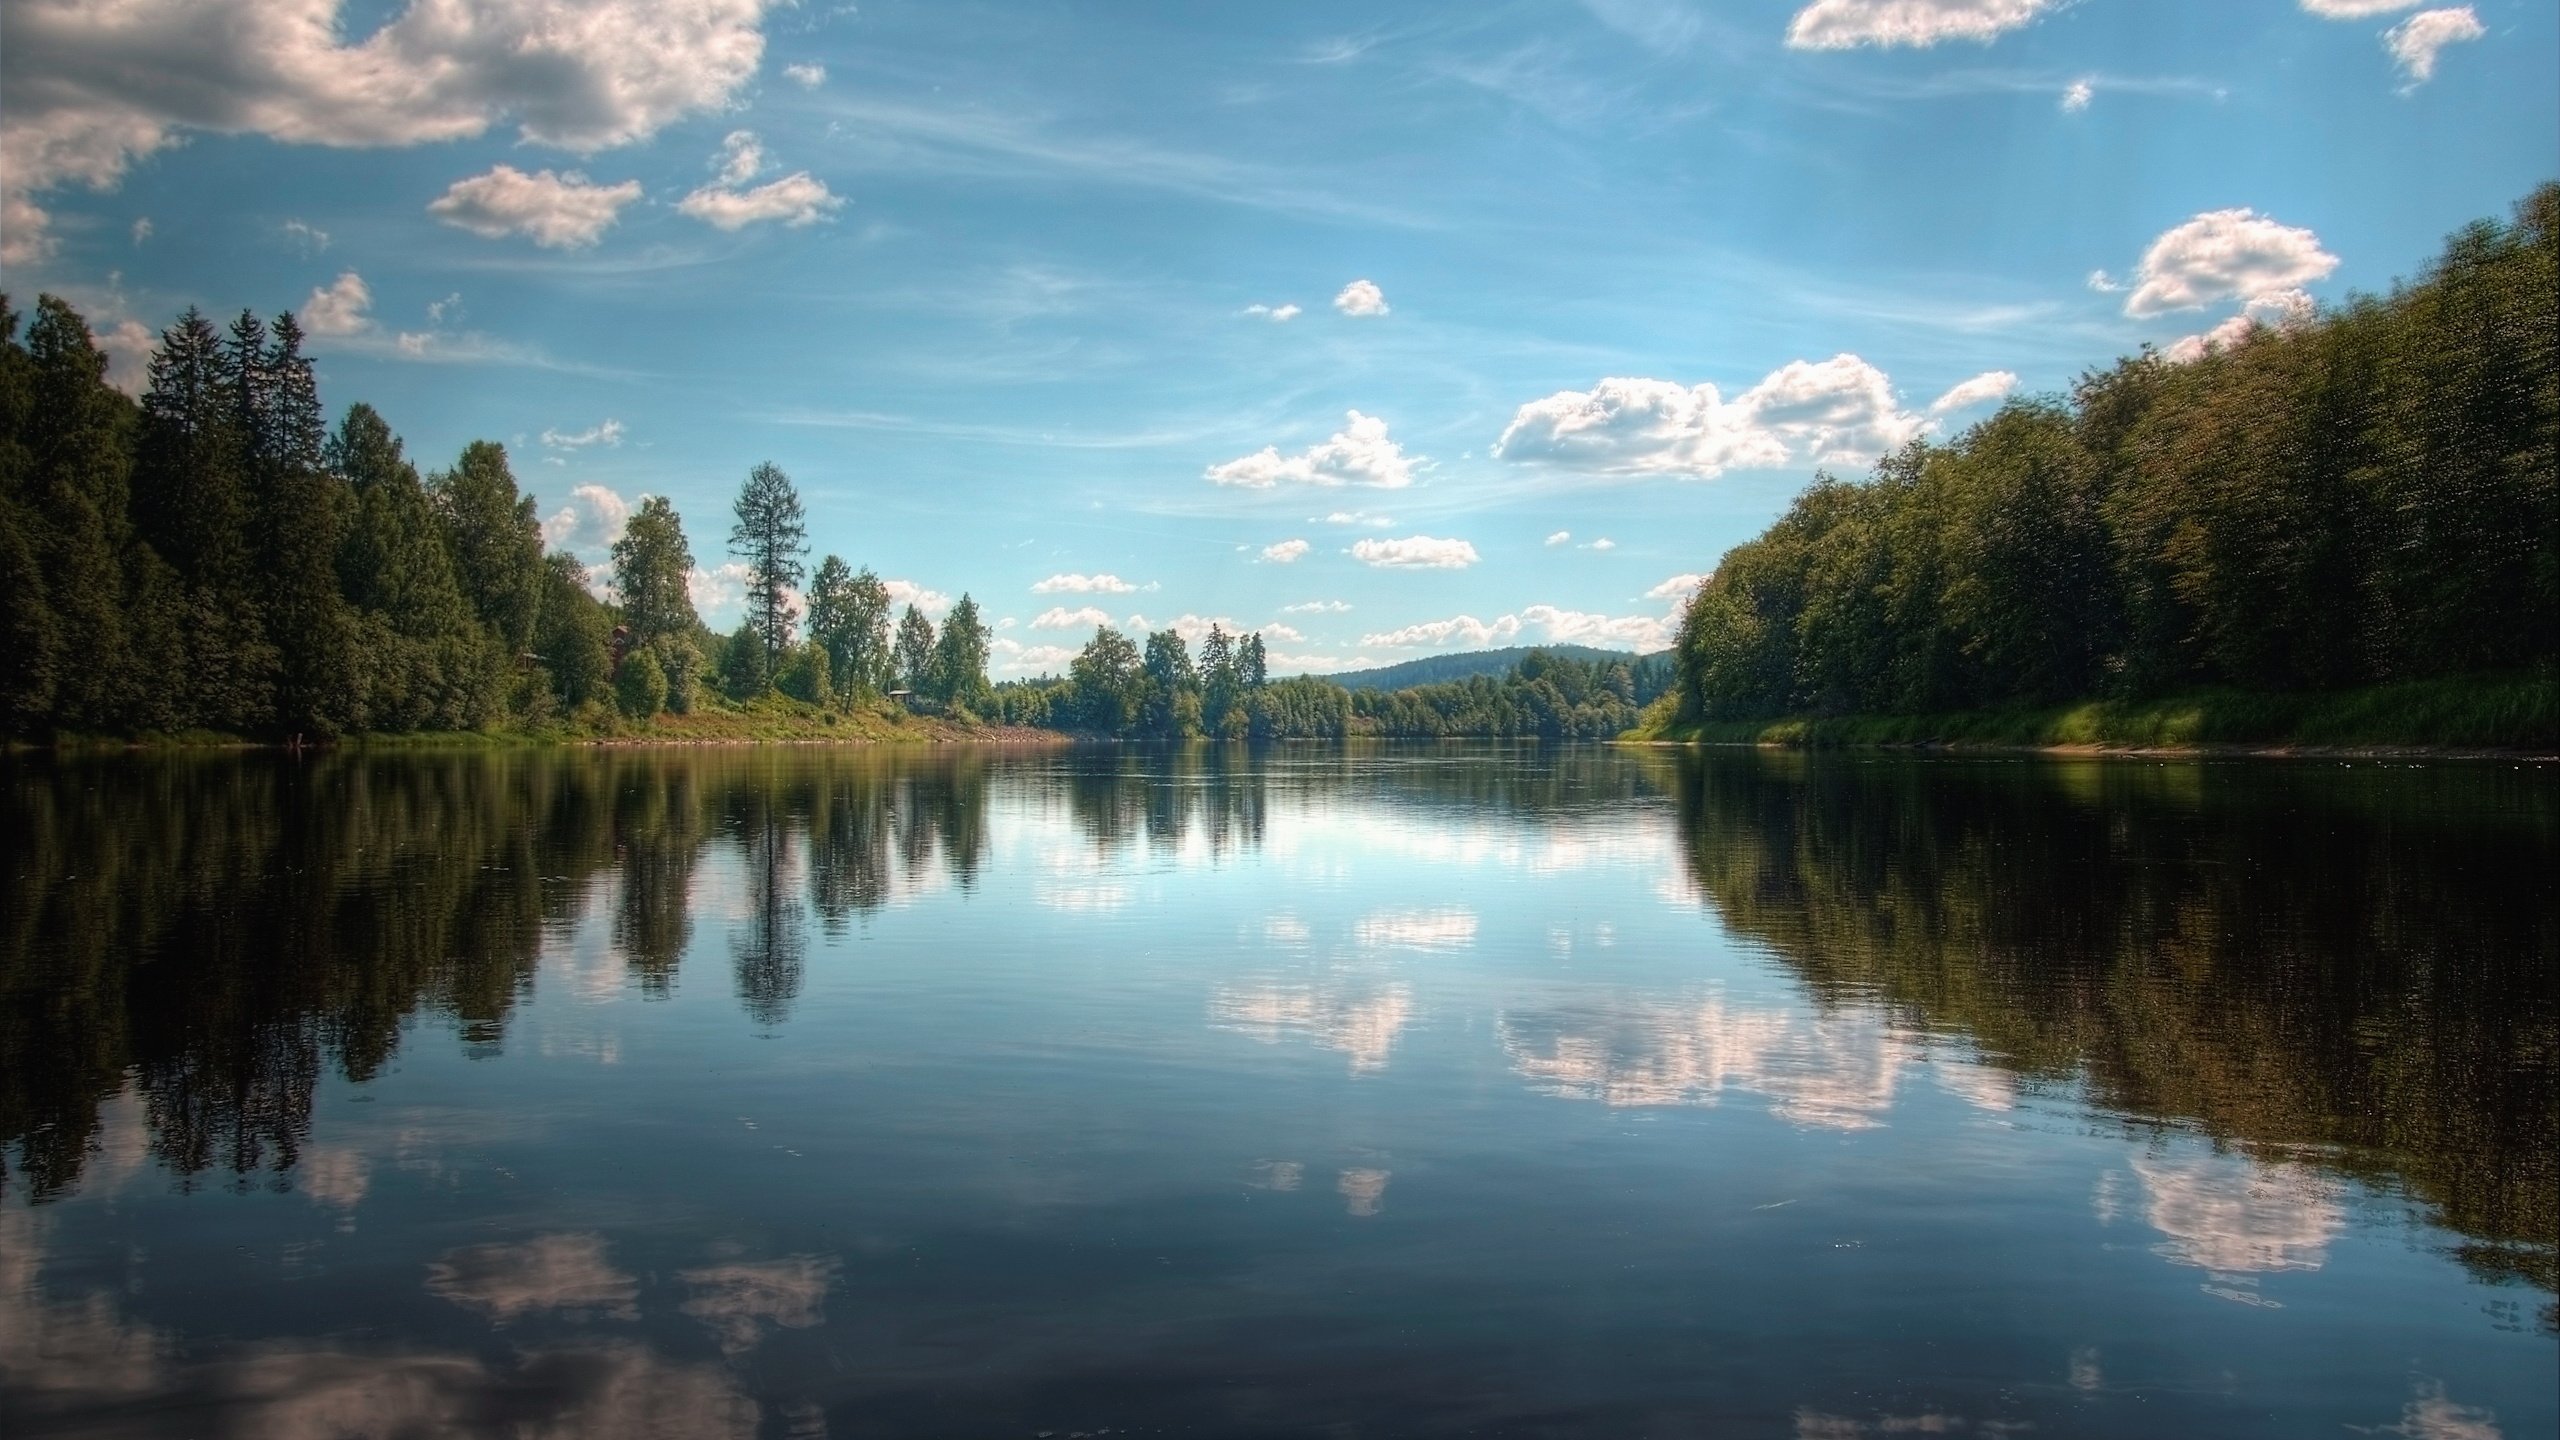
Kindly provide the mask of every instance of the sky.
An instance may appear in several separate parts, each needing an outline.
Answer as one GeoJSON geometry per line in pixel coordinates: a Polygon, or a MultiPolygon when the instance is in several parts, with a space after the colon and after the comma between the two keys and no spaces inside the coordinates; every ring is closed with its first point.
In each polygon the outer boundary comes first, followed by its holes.
{"type": "Polygon", "coordinates": [[[1948,439],[2013,395],[2049,394],[2148,342],[2179,358],[2413,274],[2453,231],[2560,175],[2560,8],[2541,0],[1638,0],[1430,5],[1026,4],[711,0],[7,0],[0,8],[0,278],[20,308],[50,290],[82,308],[131,389],[154,334],[187,307],[300,315],[331,407],[372,403],[432,470],[477,437],[503,441],[555,544],[595,564],[643,495],[667,495],[688,524],[705,618],[725,630],[740,617],[728,506],[754,464],[780,464],[805,498],[812,550],[872,568],[935,615],[965,591],[995,624],[998,678],[1059,670],[1095,626],[1260,629],[1280,674],[1518,643],[1661,649],[1686,592],[1823,470],[1850,478],[1914,434],[1948,439]]]}

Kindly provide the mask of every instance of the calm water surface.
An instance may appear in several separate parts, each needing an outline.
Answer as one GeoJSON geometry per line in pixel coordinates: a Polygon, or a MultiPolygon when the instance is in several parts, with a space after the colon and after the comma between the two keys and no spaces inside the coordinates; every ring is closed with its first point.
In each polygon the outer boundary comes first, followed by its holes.
{"type": "Polygon", "coordinates": [[[1854,1436],[1871,1434],[2541,1437],[2560,1429],[2554,1278],[2560,779],[2518,768],[1689,757],[1599,748],[921,753],[773,751],[4,762],[0,798],[0,1431],[13,1436],[1854,1436]]]}

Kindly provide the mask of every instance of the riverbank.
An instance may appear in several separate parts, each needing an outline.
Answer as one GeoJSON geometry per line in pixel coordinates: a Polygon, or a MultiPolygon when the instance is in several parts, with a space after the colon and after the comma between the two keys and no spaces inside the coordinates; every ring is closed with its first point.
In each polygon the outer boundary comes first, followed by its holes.
{"type": "MultiPolygon", "coordinates": [[[[492,730],[357,734],[309,744],[307,748],[371,750],[483,749],[525,746],[800,745],[1065,745],[1073,738],[1056,732],[917,714],[883,703],[842,710],[816,707],[778,694],[741,705],[712,704],[685,714],[665,713],[637,721],[599,707],[543,725],[492,730]]],[[[198,730],[124,737],[60,735],[51,746],[15,746],[11,748],[68,752],[293,749],[293,741],[198,730]]]]}
{"type": "Polygon", "coordinates": [[[2147,701],[2099,700],[2048,708],[1908,716],[1799,717],[1682,724],[1662,704],[1624,738],[1631,740],[1699,744],[1749,744],[1798,749],[1864,748],[2338,756],[2560,755],[2560,676],[2545,675],[2462,677],[2312,694],[2211,691],[2147,701]]]}

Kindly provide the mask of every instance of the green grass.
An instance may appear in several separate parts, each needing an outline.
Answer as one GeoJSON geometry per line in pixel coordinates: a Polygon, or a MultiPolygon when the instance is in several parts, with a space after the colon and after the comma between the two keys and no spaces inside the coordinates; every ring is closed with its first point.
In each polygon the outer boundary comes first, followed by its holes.
{"type": "Polygon", "coordinates": [[[2218,746],[2523,750],[2560,750],[2560,675],[2543,674],[2457,677],[2326,693],[2282,694],[2218,690],[2145,701],[2096,700],[2061,706],[1914,716],[1795,717],[1679,725],[1659,703],[1627,738],[1814,748],[1939,745],[2005,747],[2205,748],[2218,746]]]}
{"type": "MultiPolygon", "coordinates": [[[[848,710],[822,709],[777,693],[742,703],[709,696],[691,712],[634,721],[599,703],[535,724],[476,731],[369,733],[343,737],[334,744],[369,750],[472,750],[571,744],[917,744],[1038,739],[1032,732],[985,726],[967,721],[912,714],[882,701],[858,704],[848,710]]],[[[57,735],[50,748],[60,752],[211,750],[272,747],[276,742],[211,731],[119,737],[57,735]]]]}

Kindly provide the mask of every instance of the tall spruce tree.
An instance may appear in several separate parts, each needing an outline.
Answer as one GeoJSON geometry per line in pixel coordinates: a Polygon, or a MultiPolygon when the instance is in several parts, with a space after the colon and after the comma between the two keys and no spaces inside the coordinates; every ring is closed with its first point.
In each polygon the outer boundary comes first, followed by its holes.
{"type": "Polygon", "coordinates": [[[283,732],[328,734],[367,726],[366,699],[352,651],[354,634],[340,591],[337,562],[350,504],[349,490],[323,464],[325,428],[312,365],[301,352],[302,330],[289,311],[277,316],[258,364],[263,376],[254,390],[265,411],[243,425],[257,439],[257,517],[268,597],[268,630],[278,656],[276,724],[283,732]]]}
{"type": "Polygon", "coordinates": [[[765,650],[763,670],[768,675],[776,672],[792,639],[799,614],[789,595],[805,576],[806,534],[803,506],[787,474],[768,461],[752,469],[734,505],[736,521],[730,536],[730,551],[748,567],[748,612],[765,650]]]}

